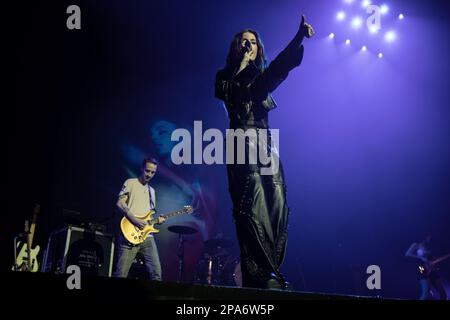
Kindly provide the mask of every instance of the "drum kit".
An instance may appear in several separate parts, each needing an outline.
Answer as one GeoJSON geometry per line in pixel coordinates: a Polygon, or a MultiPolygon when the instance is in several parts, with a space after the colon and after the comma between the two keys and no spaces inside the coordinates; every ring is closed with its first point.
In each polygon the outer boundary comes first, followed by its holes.
{"type": "MultiPolygon", "coordinates": [[[[240,265],[240,260],[231,253],[231,249],[234,244],[229,240],[219,237],[217,238],[213,238],[204,242],[204,252],[203,257],[198,264],[195,279],[195,283],[199,284],[232,286],[242,287],[242,279],[240,265]]],[[[184,235],[193,234],[197,232],[197,230],[193,228],[185,226],[172,226],[167,229],[179,235],[178,249],[179,265],[179,280],[181,280],[183,272],[184,250],[184,235]]]]}
{"type": "Polygon", "coordinates": [[[233,245],[233,244],[230,240],[219,238],[214,238],[204,242],[204,254],[203,259],[200,260],[197,269],[197,273],[196,282],[202,284],[230,286],[242,286],[242,280],[240,268],[240,261],[230,251],[233,245]]]}

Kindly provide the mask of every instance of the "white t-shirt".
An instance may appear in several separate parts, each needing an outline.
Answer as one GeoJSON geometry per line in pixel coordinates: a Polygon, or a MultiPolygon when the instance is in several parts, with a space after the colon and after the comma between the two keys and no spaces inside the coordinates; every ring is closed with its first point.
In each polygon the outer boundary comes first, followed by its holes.
{"type": "Polygon", "coordinates": [[[127,204],[132,213],[137,217],[141,218],[147,215],[150,210],[155,208],[156,204],[155,190],[150,186],[148,184],[144,185],[136,178],[133,178],[126,180],[118,196],[128,195],[127,204]],[[149,189],[151,196],[151,202],[150,200],[149,189]]]}

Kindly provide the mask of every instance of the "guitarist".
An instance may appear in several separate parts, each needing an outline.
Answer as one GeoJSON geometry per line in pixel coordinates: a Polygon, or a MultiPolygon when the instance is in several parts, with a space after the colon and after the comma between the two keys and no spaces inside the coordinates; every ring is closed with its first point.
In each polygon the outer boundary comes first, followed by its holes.
{"type": "MultiPolygon", "coordinates": [[[[142,217],[146,216],[150,210],[154,210],[156,202],[155,191],[148,183],[156,174],[158,162],[152,158],[147,158],[143,160],[140,177],[126,180],[118,196],[117,206],[127,219],[137,227],[141,229],[148,223],[142,217]]],[[[140,245],[135,245],[128,243],[121,233],[118,239],[117,261],[114,276],[119,277],[127,277],[131,266],[138,252],[144,257],[146,269],[152,280],[161,280],[161,265],[157,248],[153,235],[151,233],[140,245]]],[[[158,223],[163,223],[166,219],[163,217],[158,217],[158,223]]]]}
{"type": "Polygon", "coordinates": [[[436,268],[434,268],[433,262],[433,258],[430,251],[429,247],[431,239],[431,236],[427,236],[425,240],[419,243],[414,243],[410,246],[405,254],[405,256],[414,258],[418,259],[418,271],[421,293],[420,300],[428,300],[432,298],[432,287],[438,292],[440,300],[447,300],[447,295],[440,276],[436,268]]]}

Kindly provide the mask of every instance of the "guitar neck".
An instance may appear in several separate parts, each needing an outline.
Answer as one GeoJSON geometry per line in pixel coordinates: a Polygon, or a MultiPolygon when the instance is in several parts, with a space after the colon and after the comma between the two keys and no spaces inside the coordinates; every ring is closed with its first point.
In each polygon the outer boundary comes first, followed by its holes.
{"type": "Polygon", "coordinates": [[[28,237],[29,246],[31,247],[32,245],[33,240],[35,231],[36,225],[35,223],[32,223],[28,237]]]}
{"type": "Polygon", "coordinates": [[[450,253],[437,259],[432,262],[434,264],[438,263],[450,257],[450,253]]]}
{"type": "MultiPolygon", "coordinates": [[[[179,210],[167,214],[161,215],[167,219],[169,218],[183,214],[187,212],[186,210],[179,210]]],[[[150,222],[152,224],[154,224],[158,222],[158,217],[151,219],[150,222]]]]}
{"type": "Polygon", "coordinates": [[[37,203],[34,207],[30,230],[28,231],[30,232],[29,237],[29,244],[31,248],[32,244],[34,236],[36,226],[37,216],[40,210],[40,205],[38,204],[37,203]]]}

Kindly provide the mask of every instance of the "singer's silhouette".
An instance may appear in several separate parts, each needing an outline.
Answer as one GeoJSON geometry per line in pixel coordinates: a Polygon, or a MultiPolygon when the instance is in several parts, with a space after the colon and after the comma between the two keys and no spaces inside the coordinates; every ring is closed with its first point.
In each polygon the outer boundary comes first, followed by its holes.
{"type": "MultiPolygon", "coordinates": [[[[241,253],[241,262],[243,286],[262,288],[287,289],[288,285],[279,269],[284,259],[287,239],[287,226],[289,210],[286,201],[286,189],[281,162],[278,170],[271,175],[261,175],[262,164],[231,164],[227,166],[228,171],[229,189],[233,203],[233,212],[241,253]]],[[[229,116],[231,129],[256,130],[258,137],[257,141],[258,148],[265,148],[274,160],[278,156],[272,148],[271,141],[263,137],[261,129],[269,129],[268,113],[277,106],[271,94],[286,78],[291,70],[300,65],[303,57],[304,48],[302,44],[304,38],[312,36],[314,32],[303,16],[298,31],[293,39],[283,51],[266,67],[266,58],[260,36],[255,30],[247,29],[236,34],[230,45],[225,67],[216,74],[215,95],[224,102],[229,116]]],[[[250,149],[256,146],[246,139],[245,157],[247,162],[250,149]]]]}

